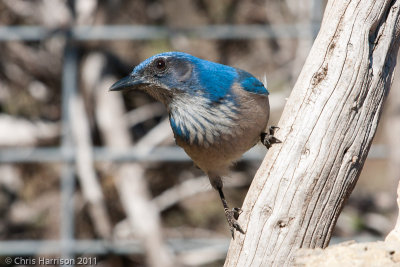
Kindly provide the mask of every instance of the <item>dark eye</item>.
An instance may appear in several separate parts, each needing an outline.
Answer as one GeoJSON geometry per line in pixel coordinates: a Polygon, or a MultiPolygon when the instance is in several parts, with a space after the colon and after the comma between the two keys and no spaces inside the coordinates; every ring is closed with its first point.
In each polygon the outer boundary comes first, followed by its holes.
{"type": "Polygon", "coordinates": [[[155,62],[155,67],[158,71],[162,71],[166,69],[166,63],[165,59],[161,58],[159,60],[158,58],[155,62]]]}

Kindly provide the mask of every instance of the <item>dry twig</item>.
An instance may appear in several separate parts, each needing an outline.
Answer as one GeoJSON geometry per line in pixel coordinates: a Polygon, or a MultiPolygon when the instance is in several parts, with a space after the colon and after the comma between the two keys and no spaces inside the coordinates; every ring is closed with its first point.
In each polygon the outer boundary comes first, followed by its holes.
{"type": "MultiPolygon", "coordinates": [[[[140,238],[144,246],[146,253],[148,262],[150,266],[172,266],[173,259],[167,248],[163,243],[159,216],[157,208],[150,202],[150,195],[144,177],[144,170],[142,166],[136,163],[130,164],[121,164],[115,172],[115,183],[132,229],[140,238]]],[[[113,93],[109,93],[108,89],[114,80],[114,78],[110,77],[101,78],[100,76],[105,65],[98,65],[99,62],[106,63],[105,58],[99,54],[89,56],[84,66],[85,72],[91,72],[90,76],[93,83],[86,84],[88,87],[93,89],[96,106],[96,119],[104,139],[106,145],[113,148],[124,148],[132,146],[127,123],[123,120],[125,112],[122,99],[120,94],[113,93]]]]}

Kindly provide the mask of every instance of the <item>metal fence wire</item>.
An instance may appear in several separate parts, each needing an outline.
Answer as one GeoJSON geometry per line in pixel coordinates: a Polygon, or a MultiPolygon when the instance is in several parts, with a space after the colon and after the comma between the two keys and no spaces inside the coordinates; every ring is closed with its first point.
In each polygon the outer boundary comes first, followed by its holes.
{"type": "MultiPolygon", "coordinates": [[[[68,38],[65,46],[62,73],[62,139],[60,147],[30,148],[0,148],[0,163],[56,162],[63,163],[60,176],[61,183],[60,238],[56,240],[0,240],[0,255],[7,256],[23,255],[52,254],[64,257],[72,257],[83,254],[101,255],[110,253],[119,254],[141,253],[142,249],[138,241],[121,241],[115,242],[104,240],[76,240],[74,234],[74,223],[75,225],[73,198],[75,190],[74,145],[72,141],[71,124],[69,108],[71,99],[75,97],[78,92],[78,79],[79,51],[75,43],[97,40],[145,40],[174,38],[178,36],[184,36],[188,38],[209,39],[247,39],[290,38],[294,39],[307,38],[315,38],[319,28],[322,15],[322,1],[317,0],[314,5],[314,18],[311,24],[273,25],[217,25],[193,27],[178,30],[160,26],[133,26],[129,25],[111,26],[76,26],[66,29],[50,29],[40,26],[0,26],[0,42],[6,42],[14,40],[27,41],[40,41],[50,37],[68,38]]],[[[134,161],[188,161],[189,159],[182,150],[175,148],[157,148],[149,154],[143,155],[137,153],[133,150],[119,151],[110,150],[104,147],[95,147],[93,155],[96,162],[109,161],[113,162],[134,161]]],[[[221,252],[222,257],[226,253],[229,243],[228,239],[175,239],[166,241],[173,251],[178,252],[192,248],[209,247],[221,252]]],[[[384,147],[373,146],[369,158],[386,158],[386,152],[384,147]]],[[[260,160],[260,155],[255,153],[248,153],[243,160],[260,160]]]]}

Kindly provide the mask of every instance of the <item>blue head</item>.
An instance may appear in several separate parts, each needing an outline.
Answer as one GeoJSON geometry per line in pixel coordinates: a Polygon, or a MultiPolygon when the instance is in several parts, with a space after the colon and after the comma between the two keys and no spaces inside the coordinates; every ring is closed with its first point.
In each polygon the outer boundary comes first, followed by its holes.
{"type": "Polygon", "coordinates": [[[167,52],[152,56],[139,64],[133,70],[130,75],[115,83],[109,90],[134,89],[143,90],[165,104],[170,113],[171,125],[175,133],[194,142],[201,137],[194,137],[190,135],[190,128],[199,131],[208,123],[213,124],[213,116],[221,116],[225,119],[232,119],[238,104],[237,96],[234,92],[233,88],[238,88],[255,94],[268,95],[268,92],[261,82],[247,72],[228,66],[200,59],[188,54],[180,52],[167,52]],[[212,114],[207,114],[206,110],[212,114]],[[191,125],[187,125],[190,121],[191,125]]]}
{"type": "Polygon", "coordinates": [[[130,75],[114,84],[110,90],[119,90],[127,88],[144,90],[167,105],[176,94],[198,95],[202,95],[212,102],[220,100],[229,95],[233,84],[237,82],[247,91],[260,94],[268,94],[262,83],[247,72],[228,66],[200,59],[188,54],[180,52],[167,52],[152,56],[136,66],[130,75]]]}

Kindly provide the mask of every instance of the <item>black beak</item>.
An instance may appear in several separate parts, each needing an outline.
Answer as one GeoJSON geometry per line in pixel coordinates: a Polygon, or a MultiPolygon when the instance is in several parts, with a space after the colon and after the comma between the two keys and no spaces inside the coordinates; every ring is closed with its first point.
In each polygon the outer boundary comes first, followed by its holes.
{"type": "Polygon", "coordinates": [[[140,78],[140,77],[134,75],[130,75],[128,76],[123,78],[115,83],[110,87],[109,91],[118,91],[128,89],[136,89],[145,84],[147,83],[140,78]]]}

